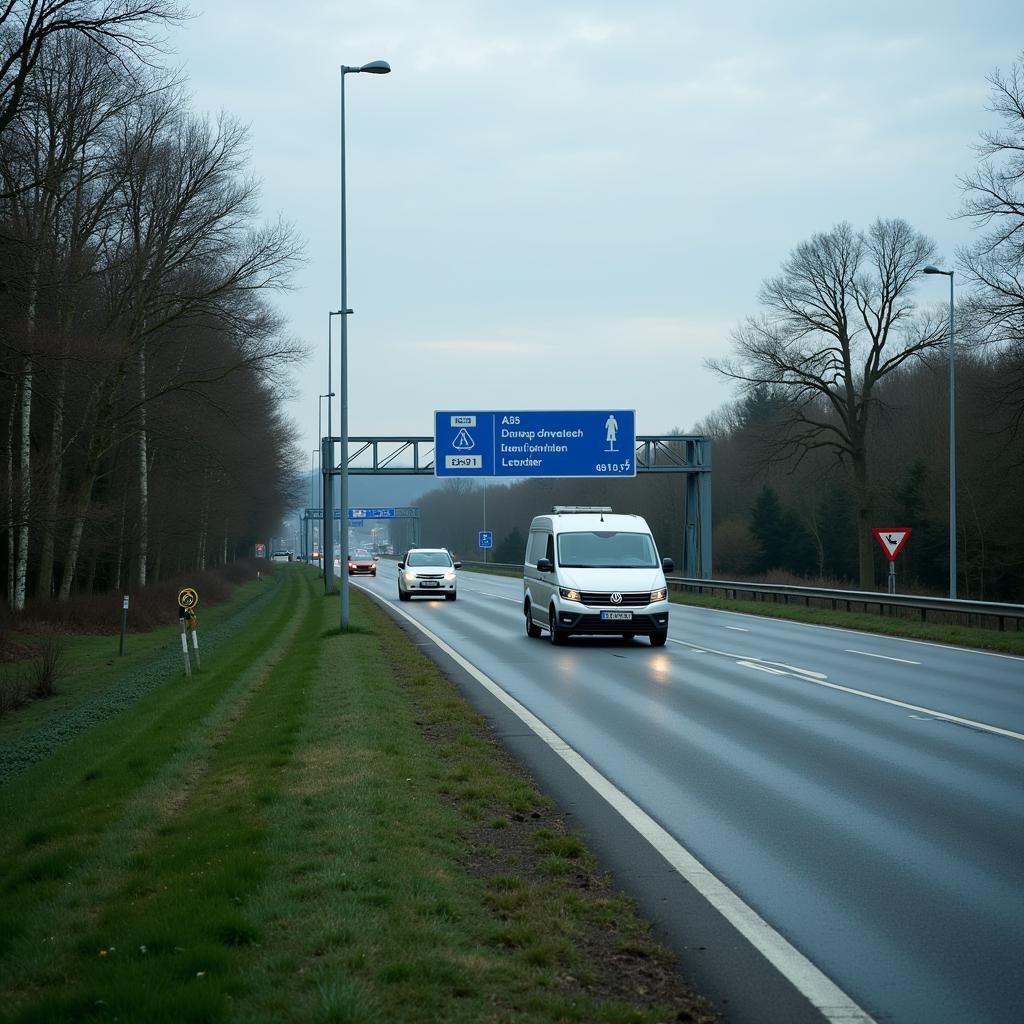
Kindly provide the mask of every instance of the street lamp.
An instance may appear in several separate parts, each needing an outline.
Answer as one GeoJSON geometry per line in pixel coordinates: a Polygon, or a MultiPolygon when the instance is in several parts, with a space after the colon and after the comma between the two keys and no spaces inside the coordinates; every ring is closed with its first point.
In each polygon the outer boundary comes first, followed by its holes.
{"type": "MultiPolygon", "coordinates": [[[[324,399],[328,399],[328,436],[331,432],[331,406],[330,399],[335,397],[335,392],[330,390],[319,396],[318,409],[318,441],[321,451],[321,474],[322,478],[321,497],[322,514],[326,518],[328,505],[327,496],[327,489],[331,484],[331,478],[325,474],[322,455],[323,443],[322,416],[322,403],[324,399]]],[[[321,529],[321,547],[328,546],[331,550],[332,557],[329,568],[324,567],[324,575],[325,595],[329,593],[333,587],[333,546],[331,532],[331,523],[323,517],[321,529]]],[[[331,369],[330,364],[331,350],[330,327],[330,317],[339,314],[329,313],[329,335],[328,354],[329,358],[328,381],[329,389],[331,382],[331,369]]]]}
{"type": "Polygon", "coordinates": [[[346,204],[345,149],[345,76],[350,73],[388,74],[392,69],[386,61],[378,60],[356,67],[340,66],[340,197],[341,203],[340,226],[340,305],[341,317],[339,406],[340,414],[339,434],[340,438],[340,523],[339,527],[340,553],[340,629],[347,632],[349,621],[348,554],[347,510],[349,505],[348,488],[348,387],[347,364],[347,326],[349,310],[347,296],[346,204]]]}
{"type": "Polygon", "coordinates": [[[954,600],[957,596],[956,535],[956,515],[957,495],[956,470],[955,374],[954,319],[954,270],[945,271],[931,264],[923,268],[922,273],[948,276],[950,281],[948,362],[949,422],[949,597],[954,600]]]}

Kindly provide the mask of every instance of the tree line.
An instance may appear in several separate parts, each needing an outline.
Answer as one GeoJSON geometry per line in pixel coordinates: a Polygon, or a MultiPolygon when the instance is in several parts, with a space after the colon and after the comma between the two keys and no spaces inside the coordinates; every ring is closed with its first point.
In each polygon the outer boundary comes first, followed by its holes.
{"type": "MultiPolygon", "coordinates": [[[[886,564],[871,527],[910,527],[913,534],[899,561],[900,588],[945,593],[949,575],[949,293],[934,282],[960,282],[952,318],[956,336],[957,596],[1024,602],[1024,240],[1024,58],[1022,53],[1009,72],[991,75],[990,107],[1000,127],[982,134],[976,168],[962,178],[963,204],[956,213],[979,228],[951,265],[938,267],[934,242],[901,218],[878,219],[862,230],[843,222],[800,243],[760,290],[760,309],[733,330],[730,354],[709,362],[709,368],[737,383],[738,398],[689,430],[712,438],[713,488],[713,572],[717,577],[795,576],[876,590],[886,564]]],[[[486,490],[487,527],[496,533],[495,561],[519,562],[530,518],[556,504],[604,504],[645,515],[663,552],[681,563],[684,486],[676,476],[638,476],[634,482],[535,480],[486,490]]],[[[424,539],[479,557],[476,536],[484,506],[483,491],[452,481],[422,499],[424,539]]]]}
{"type": "Polygon", "coordinates": [[[303,256],[301,244],[289,224],[258,222],[258,184],[247,170],[248,130],[226,113],[210,119],[191,110],[182,76],[163,67],[164,31],[187,15],[168,0],[55,0],[49,4],[14,0],[0,8],[0,483],[0,562],[6,603],[20,611],[29,597],[66,599],[73,591],[127,587],[252,553],[254,541],[271,533],[293,501],[299,455],[281,404],[289,370],[303,352],[268,299],[287,284],[303,256]]]}

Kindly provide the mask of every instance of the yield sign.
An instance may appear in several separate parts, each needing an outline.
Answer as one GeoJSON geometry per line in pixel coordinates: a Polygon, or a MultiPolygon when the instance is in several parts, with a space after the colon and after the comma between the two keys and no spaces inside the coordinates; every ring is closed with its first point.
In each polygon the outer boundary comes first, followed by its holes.
{"type": "Polygon", "coordinates": [[[911,527],[898,527],[896,528],[872,528],[873,533],[890,561],[894,561],[906,542],[911,532],[911,527]]]}

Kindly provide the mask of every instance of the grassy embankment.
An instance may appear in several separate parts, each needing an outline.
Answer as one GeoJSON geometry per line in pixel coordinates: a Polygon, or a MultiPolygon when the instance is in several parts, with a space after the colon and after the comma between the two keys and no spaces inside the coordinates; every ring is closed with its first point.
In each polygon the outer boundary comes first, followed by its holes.
{"type": "MultiPolygon", "coordinates": [[[[337,633],[335,602],[321,598],[315,573],[298,566],[279,573],[272,587],[246,586],[222,613],[220,641],[191,680],[168,662],[163,680],[114,713],[68,735],[0,788],[0,1021],[610,1021],[707,1020],[711,1015],[684,990],[668,954],[654,944],[627,900],[611,891],[578,838],[566,830],[547,801],[488,738],[482,721],[382,611],[354,593],[350,633],[337,633]]],[[[178,642],[174,630],[131,642],[133,664],[109,666],[95,640],[83,645],[80,675],[58,702],[42,701],[19,724],[3,723],[15,744],[76,714],[103,688],[127,686],[178,642]]]]}

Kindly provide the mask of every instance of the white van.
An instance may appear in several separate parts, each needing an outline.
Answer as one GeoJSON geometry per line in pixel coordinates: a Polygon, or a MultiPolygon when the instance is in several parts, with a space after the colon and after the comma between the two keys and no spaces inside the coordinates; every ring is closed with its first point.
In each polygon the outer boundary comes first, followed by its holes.
{"type": "Polygon", "coordinates": [[[630,640],[637,634],[649,636],[652,647],[664,645],[667,639],[669,610],[665,572],[673,572],[673,561],[668,558],[660,559],[650,528],[641,515],[613,514],[610,507],[555,506],[550,514],[533,518],[524,559],[524,612],[528,637],[539,637],[545,627],[553,644],[561,644],[572,634],[620,635],[630,640]]]}

